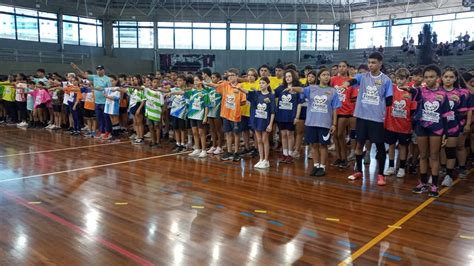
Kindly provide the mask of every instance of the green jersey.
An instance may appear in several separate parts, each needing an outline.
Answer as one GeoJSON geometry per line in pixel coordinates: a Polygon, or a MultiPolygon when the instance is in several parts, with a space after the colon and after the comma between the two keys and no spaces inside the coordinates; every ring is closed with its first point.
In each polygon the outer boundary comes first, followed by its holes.
{"type": "Polygon", "coordinates": [[[161,119],[162,107],[164,104],[164,97],[162,93],[162,92],[146,88],[145,91],[146,105],[145,112],[145,116],[149,119],[155,121],[160,121],[161,119]]]}
{"type": "Polygon", "coordinates": [[[128,90],[130,97],[130,101],[129,106],[130,110],[132,108],[143,101],[145,98],[144,90],[143,89],[139,89],[129,88],[128,90]]]}
{"type": "Polygon", "coordinates": [[[194,88],[193,89],[186,92],[185,94],[186,102],[188,107],[188,111],[187,116],[190,119],[199,120],[203,120],[204,118],[205,112],[205,108],[209,106],[209,100],[208,93],[203,89],[199,90],[194,88]]]}
{"type": "Polygon", "coordinates": [[[208,113],[208,117],[213,118],[218,118],[220,117],[220,113],[221,105],[222,95],[218,93],[217,92],[215,88],[204,88],[207,93],[209,100],[209,105],[207,106],[209,109],[208,113]]]}

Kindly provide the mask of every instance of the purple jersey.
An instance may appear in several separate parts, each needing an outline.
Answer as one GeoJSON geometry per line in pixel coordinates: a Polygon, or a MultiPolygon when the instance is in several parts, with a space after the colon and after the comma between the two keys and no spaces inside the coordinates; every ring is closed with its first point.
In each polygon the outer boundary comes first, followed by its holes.
{"type": "Polygon", "coordinates": [[[467,103],[469,92],[463,89],[454,89],[450,91],[446,90],[445,91],[448,98],[450,110],[447,117],[448,125],[448,134],[456,135],[466,123],[466,119],[467,103]]]}
{"type": "Polygon", "coordinates": [[[414,118],[415,123],[419,124],[421,127],[426,128],[438,135],[442,135],[444,131],[445,126],[443,118],[445,118],[449,115],[450,109],[449,102],[445,91],[441,89],[432,90],[425,87],[417,88],[414,96],[414,100],[417,101],[417,109],[414,118]]]}
{"type": "Polygon", "coordinates": [[[354,77],[357,81],[357,85],[359,85],[358,95],[354,112],[355,117],[376,122],[384,122],[386,114],[386,103],[385,101],[387,97],[393,96],[393,87],[392,82],[389,77],[382,73],[377,76],[372,76],[370,72],[368,73],[358,74],[354,77]]]}
{"type": "Polygon", "coordinates": [[[301,94],[301,100],[308,99],[308,103],[305,124],[307,126],[315,127],[330,128],[332,124],[333,115],[333,111],[342,106],[338,96],[336,88],[328,87],[322,88],[318,86],[312,85],[304,88],[301,94]]]}

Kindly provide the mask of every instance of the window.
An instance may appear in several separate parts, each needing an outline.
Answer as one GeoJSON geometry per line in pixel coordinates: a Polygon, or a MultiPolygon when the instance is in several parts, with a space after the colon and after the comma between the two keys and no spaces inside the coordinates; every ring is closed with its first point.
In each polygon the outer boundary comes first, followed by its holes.
{"type": "Polygon", "coordinates": [[[297,47],[297,31],[295,30],[282,30],[282,47],[281,45],[282,50],[290,50],[295,51],[297,47]]]}
{"type": "Polygon", "coordinates": [[[323,50],[333,50],[333,31],[318,31],[317,34],[317,49],[318,51],[323,50]]]}
{"type": "Polygon", "coordinates": [[[119,48],[154,48],[154,35],[153,22],[122,21],[117,21],[113,23],[114,33],[114,47],[119,48]]]}
{"type": "Polygon", "coordinates": [[[97,44],[97,37],[96,26],[92,25],[84,24],[79,24],[80,32],[79,34],[80,38],[80,43],[81,45],[92,46],[96,46],[97,44]]]}
{"type": "Polygon", "coordinates": [[[226,48],[226,38],[227,40],[226,30],[224,29],[211,29],[211,49],[216,50],[225,50],[226,48]]]}
{"type": "Polygon", "coordinates": [[[414,23],[418,23],[431,22],[432,20],[432,16],[426,16],[424,17],[420,17],[412,18],[411,22],[414,23]]]}
{"type": "Polygon", "coordinates": [[[13,39],[17,38],[16,37],[15,24],[15,16],[13,15],[0,13],[0,38],[13,39]]]}
{"type": "Polygon", "coordinates": [[[249,50],[262,50],[263,48],[263,30],[247,30],[246,49],[249,50]]]}
{"type": "Polygon", "coordinates": [[[226,32],[227,25],[226,23],[188,22],[157,22],[158,30],[158,48],[165,49],[202,49],[209,50],[207,49],[226,50],[227,39],[226,32]]]}
{"type": "Polygon", "coordinates": [[[210,49],[210,29],[193,29],[193,49],[210,49]]]}
{"type": "Polygon", "coordinates": [[[102,47],[102,21],[92,18],[86,18],[74,16],[67,15],[63,15],[63,40],[64,44],[91,46],[102,47]]]}
{"type": "Polygon", "coordinates": [[[281,30],[265,30],[264,43],[264,50],[280,50],[281,38],[281,30]]]}
{"type": "Polygon", "coordinates": [[[231,40],[230,49],[233,50],[296,50],[297,28],[297,24],[256,24],[234,23],[230,23],[230,34],[231,40]]]}
{"type": "Polygon", "coordinates": [[[175,49],[192,49],[192,30],[190,29],[175,28],[175,49]]]}
{"type": "Polygon", "coordinates": [[[172,28],[171,29],[165,28],[158,28],[158,48],[165,49],[173,49],[174,47],[174,32],[172,28]]]}
{"type": "Polygon", "coordinates": [[[67,22],[63,22],[63,40],[64,44],[68,44],[77,45],[79,44],[79,33],[78,24],[76,23],[67,22]]]}
{"type": "MultiPolygon", "coordinates": [[[[304,51],[325,50],[337,50],[339,46],[339,28],[334,25],[322,24],[301,24],[300,49],[304,51]]],[[[351,25],[351,27],[356,27],[351,25]]]]}
{"type": "Polygon", "coordinates": [[[230,30],[230,49],[233,50],[245,50],[246,46],[246,31],[244,30],[230,30]]]}
{"type": "Polygon", "coordinates": [[[22,16],[18,16],[16,17],[17,39],[20,40],[33,41],[37,41],[39,40],[38,29],[38,19],[36,18],[26,17],[22,16]]]}
{"type": "Polygon", "coordinates": [[[41,19],[39,20],[40,36],[40,41],[42,42],[57,43],[58,41],[58,32],[57,21],[53,20],[41,19]]]}

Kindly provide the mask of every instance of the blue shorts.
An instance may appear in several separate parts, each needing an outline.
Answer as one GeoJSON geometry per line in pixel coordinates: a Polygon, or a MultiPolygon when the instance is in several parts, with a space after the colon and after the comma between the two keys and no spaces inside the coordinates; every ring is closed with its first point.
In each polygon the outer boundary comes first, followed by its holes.
{"type": "Polygon", "coordinates": [[[306,126],[305,129],[304,141],[309,144],[314,144],[316,143],[325,145],[329,145],[331,142],[331,138],[330,129],[328,128],[316,127],[306,126]]]}
{"type": "Polygon", "coordinates": [[[245,116],[241,116],[241,123],[240,121],[241,132],[246,131],[247,131],[251,130],[250,121],[250,117],[245,116]]]}
{"type": "Polygon", "coordinates": [[[242,131],[242,122],[234,122],[227,119],[223,118],[223,129],[224,133],[234,132],[235,133],[241,133],[242,131]]]}
{"type": "Polygon", "coordinates": [[[293,122],[277,122],[278,128],[280,130],[296,131],[295,130],[295,126],[293,122]]]}
{"type": "MultiPolygon", "coordinates": [[[[130,109],[130,113],[133,115],[135,115],[137,110],[140,106],[141,103],[137,103],[136,105],[131,108],[130,109]]],[[[145,112],[145,107],[143,107],[140,112],[142,114],[146,113],[145,112]]]]}

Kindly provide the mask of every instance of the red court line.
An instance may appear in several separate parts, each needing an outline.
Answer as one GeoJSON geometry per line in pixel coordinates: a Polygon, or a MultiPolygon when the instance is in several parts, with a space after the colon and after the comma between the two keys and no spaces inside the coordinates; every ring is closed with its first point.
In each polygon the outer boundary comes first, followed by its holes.
{"type": "Polygon", "coordinates": [[[51,213],[47,210],[43,208],[36,205],[32,205],[28,204],[28,201],[7,191],[0,191],[6,198],[16,203],[34,211],[39,214],[66,227],[80,235],[81,235],[101,244],[103,246],[130,259],[139,264],[146,266],[151,266],[155,264],[131,252],[112,243],[107,240],[97,236],[92,235],[85,230],[78,226],[56,215],[51,213]]]}

